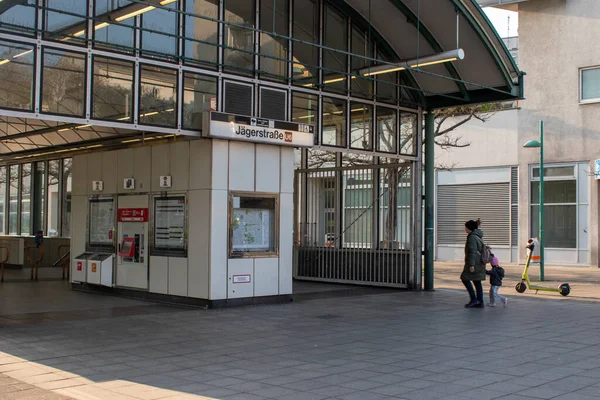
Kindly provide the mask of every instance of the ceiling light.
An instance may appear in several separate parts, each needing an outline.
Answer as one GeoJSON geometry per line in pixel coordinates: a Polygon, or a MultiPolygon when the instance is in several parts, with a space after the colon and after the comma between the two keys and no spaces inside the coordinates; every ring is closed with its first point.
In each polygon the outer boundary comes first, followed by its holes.
{"type": "Polygon", "coordinates": [[[122,143],[129,143],[138,142],[142,140],[140,139],[130,139],[128,140],[124,140],[120,142],[122,143]]]}
{"type": "Polygon", "coordinates": [[[155,6],[150,6],[143,8],[124,15],[119,17],[115,18],[115,21],[120,22],[125,20],[136,16],[152,10],[156,8],[155,6]]]}
{"type": "Polygon", "coordinates": [[[12,57],[14,58],[12,59],[16,58],[26,55],[32,52],[33,52],[33,50],[30,50],[23,52],[12,57]]]}
{"type": "Polygon", "coordinates": [[[0,60],[0,65],[3,65],[8,63],[12,61],[8,59],[6,59],[1,61],[0,60]]]}
{"type": "Polygon", "coordinates": [[[459,49],[452,50],[432,55],[404,61],[399,64],[385,64],[361,69],[358,71],[358,75],[369,76],[405,70],[408,68],[414,68],[437,64],[459,60],[463,60],[465,56],[464,50],[459,48],[459,49]]]}

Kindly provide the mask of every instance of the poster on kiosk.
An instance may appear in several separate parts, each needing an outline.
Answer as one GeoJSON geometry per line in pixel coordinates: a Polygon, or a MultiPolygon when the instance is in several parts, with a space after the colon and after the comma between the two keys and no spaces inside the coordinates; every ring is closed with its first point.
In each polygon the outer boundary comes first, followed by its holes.
{"type": "Polygon", "coordinates": [[[148,289],[148,196],[142,196],[134,195],[132,196],[120,196],[118,200],[118,238],[116,282],[117,286],[140,289],[148,289]]]}

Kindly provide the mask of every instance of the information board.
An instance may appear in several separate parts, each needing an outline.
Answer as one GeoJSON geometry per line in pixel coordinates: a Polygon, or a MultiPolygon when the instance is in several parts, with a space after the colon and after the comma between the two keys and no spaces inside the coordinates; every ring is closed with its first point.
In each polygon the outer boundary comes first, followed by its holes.
{"type": "Polygon", "coordinates": [[[94,200],[90,200],[90,218],[89,241],[89,245],[112,245],[113,243],[111,232],[114,228],[114,199],[98,199],[94,200]]]}
{"type": "Polygon", "coordinates": [[[272,216],[273,210],[265,209],[243,208],[234,208],[233,213],[233,251],[237,252],[258,251],[267,251],[271,250],[271,233],[272,216]]]}
{"type": "Polygon", "coordinates": [[[155,233],[155,248],[160,249],[185,249],[184,239],[185,227],[185,197],[169,197],[167,198],[155,198],[155,223],[154,227],[155,233]]]}

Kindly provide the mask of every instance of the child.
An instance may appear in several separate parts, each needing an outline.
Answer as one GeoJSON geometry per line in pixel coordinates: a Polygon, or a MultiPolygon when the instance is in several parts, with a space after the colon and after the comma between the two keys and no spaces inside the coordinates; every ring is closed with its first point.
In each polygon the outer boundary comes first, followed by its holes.
{"type": "Polygon", "coordinates": [[[502,280],[504,276],[505,272],[503,268],[499,266],[499,262],[497,257],[493,256],[491,263],[492,269],[490,270],[486,270],[486,274],[490,276],[490,288],[489,295],[490,301],[488,306],[495,307],[495,300],[498,299],[502,301],[505,308],[507,304],[507,298],[499,294],[498,293],[498,289],[502,284],[502,280]]]}

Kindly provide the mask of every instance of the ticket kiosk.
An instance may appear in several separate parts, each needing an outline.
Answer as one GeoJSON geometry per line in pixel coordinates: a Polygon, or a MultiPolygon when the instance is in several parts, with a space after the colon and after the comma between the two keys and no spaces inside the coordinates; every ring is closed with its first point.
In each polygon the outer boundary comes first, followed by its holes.
{"type": "Polygon", "coordinates": [[[149,200],[147,195],[132,195],[130,196],[120,196],[118,200],[118,239],[116,281],[117,286],[140,289],[148,289],[148,218],[149,216],[148,205],[149,200]]]}

